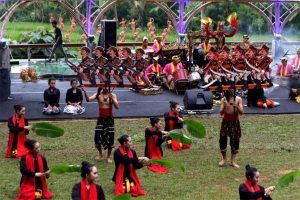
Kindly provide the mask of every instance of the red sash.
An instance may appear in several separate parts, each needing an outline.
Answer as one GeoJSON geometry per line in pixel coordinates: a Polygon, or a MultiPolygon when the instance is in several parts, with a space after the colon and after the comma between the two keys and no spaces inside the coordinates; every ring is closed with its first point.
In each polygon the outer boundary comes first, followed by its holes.
{"type": "Polygon", "coordinates": [[[97,188],[95,183],[91,183],[90,185],[89,196],[88,194],[86,186],[86,183],[84,179],[82,179],[81,184],[81,200],[98,200],[97,188]]]}
{"type": "Polygon", "coordinates": [[[111,117],[112,115],[112,109],[110,108],[99,108],[99,116],[102,117],[111,117]]]}
{"type": "MultiPolygon", "coordinates": [[[[129,164],[130,175],[133,180],[135,185],[133,186],[131,186],[130,191],[131,195],[135,197],[143,195],[146,195],[146,192],[142,190],[141,189],[140,183],[137,175],[133,166],[133,164],[129,164]]],[[[123,188],[123,184],[124,176],[123,178],[125,168],[124,163],[120,163],[119,166],[116,177],[116,185],[114,194],[117,195],[126,193],[125,192],[125,188],[123,188]]],[[[132,149],[128,149],[127,154],[129,158],[133,158],[133,154],[131,150],[132,149]]],[[[119,148],[121,154],[124,156],[125,152],[124,153],[124,148],[125,147],[121,146],[119,148]]]]}
{"type": "MultiPolygon", "coordinates": [[[[256,185],[255,183],[254,187],[254,191],[252,189],[248,181],[246,180],[244,183],[245,186],[248,190],[250,192],[260,192],[261,189],[260,188],[257,183],[256,185]]],[[[256,199],[258,200],[262,200],[262,197],[258,198],[256,199]]]]}
{"type": "MultiPolygon", "coordinates": [[[[154,159],[161,159],[162,157],[161,151],[159,146],[156,145],[159,138],[157,135],[154,135],[148,138],[147,149],[147,153],[149,157],[149,158],[154,159]]],[[[164,167],[156,164],[152,164],[149,166],[146,167],[151,171],[159,173],[168,173],[168,169],[167,169],[164,167]]],[[[149,129],[151,132],[154,131],[153,127],[149,128],[149,129]]]]}
{"type": "MultiPolygon", "coordinates": [[[[28,151],[24,144],[26,140],[26,138],[25,129],[21,131],[18,134],[17,151],[16,158],[19,158],[26,154],[28,151]]],[[[12,156],[12,147],[14,139],[14,134],[13,132],[9,132],[9,137],[7,149],[5,157],[7,158],[11,158],[12,156]]],[[[19,122],[19,127],[24,127],[25,125],[25,121],[24,117],[20,117],[19,122]]],[[[12,120],[14,126],[16,126],[16,115],[13,115],[12,120]]]]}
{"type": "MultiPolygon", "coordinates": [[[[188,144],[183,144],[177,141],[172,139],[171,146],[173,151],[179,151],[183,149],[189,149],[190,147],[190,145],[188,144]]],[[[170,131],[174,129],[174,122],[173,120],[169,120],[169,129],[170,131]]],[[[173,112],[171,111],[170,110],[169,115],[170,117],[174,117],[175,116],[173,112]]],[[[177,113],[176,117],[180,116],[177,113]]]]}
{"type": "MultiPolygon", "coordinates": [[[[20,190],[18,196],[16,200],[25,200],[23,199],[30,200],[34,200],[36,199],[35,194],[35,177],[28,177],[24,175],[22,175],[22,182],[20,188],[20,190]]],[[[53,195],[48,191],[46,181],[44,176],[41,176],[42,188],[42,198],[45,199],[49,199],[53,197],[53,195]]],[[[27,153],[26,158],[26,167],[28,171],[34,172],[35,170],[34,163],[34,159],[32,154],[31,153],[27,153]]],[[[37,155],[37,159],[40,172],[43,173],[44,171],[43,161],[41,156],[38,153],[37,155]]]]}

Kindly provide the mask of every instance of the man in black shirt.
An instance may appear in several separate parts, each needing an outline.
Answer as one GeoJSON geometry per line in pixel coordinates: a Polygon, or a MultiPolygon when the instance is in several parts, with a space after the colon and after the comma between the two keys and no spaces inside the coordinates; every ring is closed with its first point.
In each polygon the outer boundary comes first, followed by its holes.
{"type": "Polygon", "coordinates": [[[65,59],[66,62],[68,60],[66,55],[63,49],[63,45],[62,45],[63,43],[61,30],[57,27],[57,23],[56,21],[52,21],[52,25],[55,30],[54,29],[55,37],[55,41],[51,51],[51,54],[49,58],[48,62],[51,62],[51,60],[55,52],[56,48],[59,48],[65,59]]]}

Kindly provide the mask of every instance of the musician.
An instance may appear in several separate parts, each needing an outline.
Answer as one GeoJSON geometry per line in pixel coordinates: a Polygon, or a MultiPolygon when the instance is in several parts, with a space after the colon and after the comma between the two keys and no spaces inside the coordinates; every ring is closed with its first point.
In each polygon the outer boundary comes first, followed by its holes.
{"type": "Polygon", "coordinates": [[[246,51],[249,47],[251,44],[249,40],[249,36],[247,35],[243,35],[243,41],[240,45],[240,47],[246,51]]]}
{"type": "Polygon", "coordinates": [[[292,60],[291,64],[294,68],[294,71],[298,73],[300,73],[300,48],[297,48],[296,51],[297,55],[292,58],[292,60]]]}
{"type": "MultiPolygon", "coordinates": [[[[153,85],[161,85],[161,82],[160,77],[164,76],[163,75],[163,71],[162,68],[160,64],[158,64],[158,57],[154,57],[152,60],[152,64],[149,65],[145,71],[145,73],[146,77],[150,80],[153,85]]],[[[164,78],[164,82],[167,83],[166,78],[164,78]]]]}
{"type": "Polygon", "coordinates": [[[235,58],[233,62],[233,67],[239,70],[245,70],[246,68],[245,53],[244,49],[243,49],[238,45],[237,45],[234,50],[235,56],[235,58]]]}
{"type": "Polygon", "coordinates": [[[132,87],[134,90],[138,90],[137,81],[135,79],[134,75],[136,72],[135,68],[134,70],[135,65],[134,67],[135,62],[134,61],[131,57],[131,49],[127,47],[126,47],[122,49],[122,60],[121,65],[123,69],[124,71],[125,69],[125,75],[129,81],[131,84],[132,82],[132,87]]]}
{"type": "Polygon", "coordinates": [[[147,50],[148,48],[148,38],[144,36],[143,38],[142,47],[143,50],[147,50]]]}
{"type": "Polygon", "coordinates": [[[91,64],[95,62],[94,61],[93,58],[89,57],[90,50],[87,46],[83,46],[80,51],[81,57],[82,55],[82,60],[78,67],[77,65],[79,73],[78,79],[81,86],[82,84],[82,80],[86,81],[90,81],[93,84],[95,84],[95,76],[93,72],[92,73],[92,68],[91,64]]]}
{"type": "Polygon", "coordinates": [[[154,40],[152,48],[154,52],[154,56],[157,56],[159,52],[162,48],[164,44],[162,41],[162,36],[156,36],[156,39],[154,40]]]}
{"type": "Polygon", "coordinates": [[[279,60],[281,60],[281,64],[279,64],[277,70],[276,75],[281,76],[279,77],[291,76],[293,73],[293,66],[286,61],[288,61],[287,57],[283,57],[279,60]]]}
{"type": "MultiPolygon", "coordinates": [[[[258,59],[256,55],[257,55],[257,49],[252,45],[250,45],[247,50],[245,54],[245,57],[250,64],[254,67],[256,67],[258,63],[258,59]]],[[[248,70],[250,70],[249,68],[248,70]]]]}
{"type": "Polygon", "coordinates": [[[239,168],[239,164],[238,166],[236,159],[239,148],[239,144],[241,135],[241,131],[239,118],[243,113],[243,107],[242,100],[239,96],[235,96],[234,91],[233,89],[228,89],[230,90],[225,91],[224,98],[221,99],[220,113],[223,117],[222,123],[221,126],[219,144],[222,156],[222,160],[219,162],[219,166],[223,166],[226,164],[227,160],[226,151],[228,138],[228,136],[230,140],[231,152],[231,166],[235,168],[239,168]]]}
{"type": "Polygon", "coordinates": [[[226,78],[224,77],[222,77],[222,83],[223,85],[227,85],[233,78],[232,74],[228,73],[229,72],[224,71],[224,69],[228,70],[228,71],[232,71],[232,67],[233,63],[232,59],[230,57],[230,50],[227,46],[223,46],[222,50],[219,55],[220,55],[220,70],[219,68],[220,73],[226,74],[226,78]],[[225,68],[223,69],[221,68],[225,68]]]}
{"type": "Polygon", "coordinates": [[[172,62],[166,65],[163,71],[166,75],[167,81],[167,85],[168,89],[173,90],[175,89],[174,72],[175,72],[181,69],[184,69],[184,67],[182,63],[180,61],[180,57],[177,55],[173,56],[172,57],[172,62]]]}
{"type": "Polygon", "coordinates": [[[95,135],[94,140],[96,149],[98,150],[99,154],[95,159],[100,160],[102,157],[102,146],[104,149],[108,149],[107,153],[106,162],[108,163],[112,163],[112,161],[110,157],[111,155],[112,150],[114,146],[114,140],[115,130],[114,126],[113,107],[117,109],[119,109],[119,103],[117,99],[117,95],[113,93],[110,92],[108,87],[105,87],[102,92],[101,89],[102,88],[98,88],[96,93],[89,97],[84,87],[82,87],[87,103],[88,102],[92,101],[97,100],[99,107],[99,116],[97,122],[97,124],[95,130],[95,135]]]}
{"type": "Polygon", "coordinates": [[[118,55],[118,49],[116,47],[112,46],[108,48],[108,53],[109,57],[108,62],[107,64],[111,71],[110,72],[110,73],[113,77],[118,83],[119,85],[117,86],[122,87],[124,86],[123,81],[123,73],[122,73],[118,70],[120,66],[121,62],[118,55]]]}
{"type": "Polygon", "coordinates": [[[100,46],[96,46],[93,52],[95,56],[95,62],[94,66],[96,70],[95,74],[98,76],[101,82],[107,82],[109,75],[105,69],[104,65],[107,63],[108,59],[103,56],[104,52],[104,48],[100,46]]]}
{"type": "Polygon", "coordinates": [[[199,43],[200,48],[204,49],[203,50],[204,56],[204,64],[207,64],[207,54],[210,50],[212,46],[209,41],[209,37],[206,37],[204,42],[200,44],[199,43]]]}
{"type": "Polygon", "coordinates": [[[134,68],[136,69],[137,73],[134,74],[134,77],[138,85],[139,84],[143,85],[145,84],[149,87],[153,86],[152,85],[152,84],[145,74],[146,67],[148,62],[147,60],[143,58],[143,56],[145,53],[145,51],[143,49],[139,48],[137,50],[136,48],[135,61],[134,68]]]}
{"type": "Polygon", "coordinates": [[[270,79],[271,70],[269,66],[272,61],[273,61],[271,57],[268,56],[269,48],[265,45],[263,45],[260,50],[259,53],[259,54],[261,57],[259,60],[258,64],[258,68],[261,70],[263,70],[262,72],[263,74],[261,75],[265,77],[262,77],[262,80],[270,79]]]}
{"type": "Polygon", "coordinates": [[[213,47],[212,46],[210,50],[207,55],[209,61],[204,69],[203,68],[204,74],[204,82],[207,83],[211,82],[213,79],[217,78],[214,73],[213,75],[211,71],[212,70],[218,73],[219,69],[219,54],[217,50],[213,47]]]}

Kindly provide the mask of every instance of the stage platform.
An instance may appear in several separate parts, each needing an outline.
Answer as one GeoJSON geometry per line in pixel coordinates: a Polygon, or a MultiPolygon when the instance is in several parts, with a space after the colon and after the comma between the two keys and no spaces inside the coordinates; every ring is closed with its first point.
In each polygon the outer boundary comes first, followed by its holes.
{"type": "MultiPolygon", "coordinates": [[[[49,120],[72,119],[96,119],[98,115],[98,107],[97,102],[83,102],[83,106],[87,109],[84,114],[75,116],[62,113],[60,115],[52,116],[42,115],[43,101],[43,92],[48,86],[47,80],[39,80],[35,83],[31,82],[23,82],[18,78],[16,74],[12,74],[12,84],[11,88],[12,92],[12,99],[4,102],[0,102],[0,121],[6,121],[14,112],[13,107],[16,103],[25,105],[27,109],[26,117],[31,120],[49,120]]],[[[169,101],[176,101],[183,105],[183,95],[178,95],[172,92],[164,90],[162,94],[154,95],[143,95],[133,92],[126,88],[116,88],[112,91],[117,94],[120,105],[120,109],[114,111],[114,116],[118,118],[128,118],[158,116],[162,116],[164,112],[169,111],[169,101]]],[[[288,100],[288,89],[275,84],[275,87],[269,88],[266,91],[266,96],[271,99],[280,102],[281,106],[270,109],[263,109],[252,107],[247,107],[245,98],[243,103],[245,106],[245,114],[289,114],[300,113],[300,105],[293,101],[288,100]]],[[[57,80],[56,87],[61,90],[60,107],[62,108],[66,105],[65,100],[65,94],[70,85],[69,81],[67,79],[57,80]]],[[[212,110],[206,112],[208,114],[219,114],[219,106],[214,106],[212,110]]],[[[88,94],[91,95],[96,91],[96,88],[87,88],[88,94]]]]}

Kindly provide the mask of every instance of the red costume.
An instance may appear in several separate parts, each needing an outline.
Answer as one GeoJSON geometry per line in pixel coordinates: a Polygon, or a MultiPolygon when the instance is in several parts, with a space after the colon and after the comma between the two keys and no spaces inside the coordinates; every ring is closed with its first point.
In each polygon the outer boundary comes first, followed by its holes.
{"type": "Polygon", "coordinates": [[[24,156],[23,156],[20,162],[20,167],[22,175],[20,190],[18,196],[16,200],[35,200],[36,198],[36,192],[38,188],[42,191],[42,198],[45,199],[51,199],[53,196],[48,190],[45,176],[37,177],[35,177],[35,173],[38,172],[44,173],[48,169],[46,160],[39,154],[38,153],[35,157],[32,153],[28,153],[24,156]],[[38,180],[41,184],[41,185],[40,189],[36,183],[38,180]]]}
{"type": "MultiPolygon", "coordinates": [[[[181,129],[183,126],[183,124],[179,122],[178,121],[178,117],[183,117],[179,114],[176,114],[176,115],[171,111],[164,114],[165,122],[165,131],[170,131],[174,129],[181,129]]],[[[172,147],[170,148],[174,151],[177,151],[185,149],[189,149],[190,147],[190,145],[188,144],[183,144],[177,141],[170,138],[167,141],[167,143],[172,147]]]]}
{"type": "MultiPolygon", "coordinates": [[[[161,145],[164,141],[162,138],[162,132],[158,130],[154,130],[154,128],[152,127],[145,129],[146,146],[145,147],[145,157],[147,157],[151,159],[161,159],[163,155],[163,151],[162,150],[161,145]]],[[[165,168],[156,164],[152,164],[146,168],[154,172],[163,173],[168,173],[168,169],[165,168]]]]}
{"type": "Polygon", "coordinates": [[[141,189],[141,186],[137,175],[135,171],[135,170],[144,166],[138,162],[138,158],[134,150],[129,148],[130,149],[125,150],[123,146],[120,146],[114,153],[114,159],[116,168],[115,171],[114,175],[113,180],[116,183],[115,190],[114,194],[116,195],[128,193],[132,193],[130,194],[135,197],[143,195],[146,195],[146,192],[141,189]]]}
{"type": "Polygon", "coordinates": [[[20,117],[18,123],[17,120],[16,115],[13,115],[8,121],[9,135],[9,139],[6,153],[5,157],[7,158],[11,158],[14,157],[19,158],[26,154],[28,151],[26,147],[25,148],[24,143],[26,140],[26,134],[28,133],[24,128],[24,126],[28,126],[28,122],[24,117],[20,117]]]}

